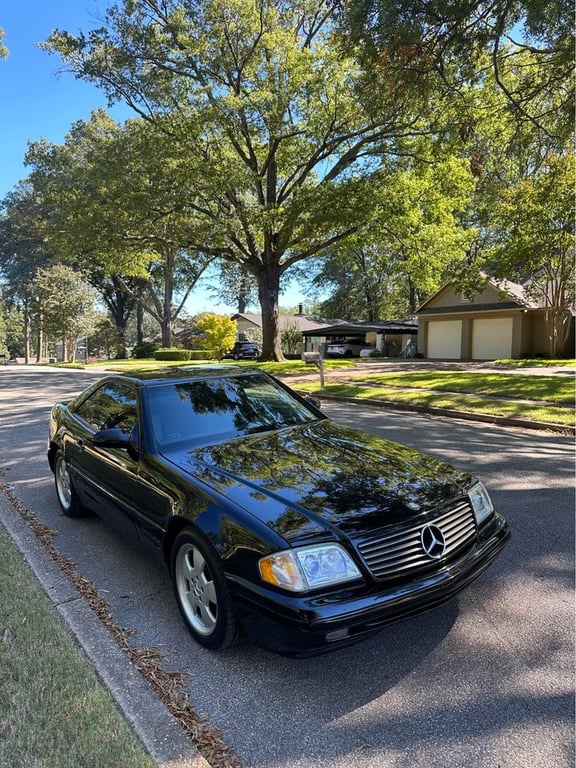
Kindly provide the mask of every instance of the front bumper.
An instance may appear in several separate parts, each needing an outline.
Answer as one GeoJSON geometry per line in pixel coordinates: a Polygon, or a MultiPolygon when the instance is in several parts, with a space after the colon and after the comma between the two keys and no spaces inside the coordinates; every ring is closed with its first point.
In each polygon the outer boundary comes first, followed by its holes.
{"type": "Polygon", "coordinates": [[[247,581],[232,579],[229,585],[237,607],[239,617],[245,631],[252,640],[263,647],[285,655],[300,657],[311,656],[358,642],[376,632],[385,625],[426,611],[448,601],[481,574],[502,550],[510,536],[510,527],[502,516],[496,514],[494,518],[481,532],[474,545],[458,558],[440,567],[437,571],[392,584],[380,583],[365,584],[334,592],[302,596],[287,595],[247,581]]]}

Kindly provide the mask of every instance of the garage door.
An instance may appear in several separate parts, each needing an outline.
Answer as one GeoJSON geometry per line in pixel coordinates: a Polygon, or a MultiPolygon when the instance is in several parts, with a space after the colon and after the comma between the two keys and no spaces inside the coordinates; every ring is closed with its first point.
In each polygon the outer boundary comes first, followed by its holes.
{"type": "Polygon", "coordinates": [[[472,359],[481,360],[488,360],[502,358],[510,358],[512,350],[512,326],[513,322],[512,318],[497,318],[495,319],[476,319],[473,321],[472,336],[472,359]]]}
{"type": "Polygon", "coordinates": [[[460,359],[461,355],[461,340],[462,328],[461,321],[434,321],[428,323],[428,332],[427,357],[434,359],[460,359]]]}

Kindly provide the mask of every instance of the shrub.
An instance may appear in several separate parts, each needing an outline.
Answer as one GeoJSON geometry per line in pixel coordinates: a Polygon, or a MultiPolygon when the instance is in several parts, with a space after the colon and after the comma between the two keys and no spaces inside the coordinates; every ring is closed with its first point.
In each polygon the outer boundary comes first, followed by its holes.
{"type": "Polygon", "coordinates": [[[190,360],[191,351],[189,350],[178,348],[160,348],[155,351],[154,356],[155,359],[161,361],[186,361],[190,360]]]}
{"type": "Polygon", "coordinates": [[[207,350],[197,349],[189,350],[190,357],[189,359],[194,361],[205,360],[210,360],[213,356],[211,352],[207,350]]]}
{"type": "Polygon", "coordinates": [[[237,333],[237,323],[226,316],[210,313],[204,313],[196,319],[196,326],[204,333],[205,339],[205,343],[209,349],[213,350],[213,354],[219,361],[230,350],[235,341],[237,333]]]}
{"type": "Polygon", "coordinates": [[[156,342],[140,342],[133,347],[132,353],[132,357],[136,359],[142,359],[153,358],[155,354],[156,350],[158,350],[159,346],[156,342]]]}

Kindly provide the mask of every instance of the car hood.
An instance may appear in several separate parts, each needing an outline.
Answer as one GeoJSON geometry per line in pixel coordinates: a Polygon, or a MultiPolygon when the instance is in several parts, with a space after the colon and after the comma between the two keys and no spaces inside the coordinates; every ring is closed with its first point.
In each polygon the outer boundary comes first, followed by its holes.
{"type": "Polygon", "coordinates": [[[286,539],[301,538],[328,529],[358,536],[384,526],[439,510],[461,495],[470,484],[470,476],[436,459],[394,442],[341,426],[325,418],[310,424],[237,439],[215,445],[171,450],[163,455],[182,471],[192,475],[260,519],[286,539]]]}

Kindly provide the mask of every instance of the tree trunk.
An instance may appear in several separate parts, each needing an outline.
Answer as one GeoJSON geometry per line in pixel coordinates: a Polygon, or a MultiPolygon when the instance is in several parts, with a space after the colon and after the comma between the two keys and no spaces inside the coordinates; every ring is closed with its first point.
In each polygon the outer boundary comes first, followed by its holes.
{"type": "Polygon", "coordinates": [[[141,297],[139,297],[137,301],[137,307],[136,326],[137,343],[140,344],[144,341],[144,311],[141,297]]]}
{"type": "Polygon", "coordinates": [[[24,335],[25,357],[25,364],[29,364],[30,360],[30,317],[28,301],[29,300],[25,300],[24,309],[24,335]]]}
{"type": "Polygon", "coordinates": [[[257,276],[258,284],[258,289],[262,318],[262,360],[281,361],[285,360],[281,348],[279,326],[279,293],[280,277],[278,265],[274,263],[263,264],[257,276]]]}
{"type": "Polygon", "coordinates": [[[44,344],[43,321],[43,314],[41,308],[38,315],[37,342],[36,359],[36,363],[42,363],[42,353],[44,344]]]}
{"type": "Polygon", "coordinates": [[[245,268],[241,266],[240,270],[239,287],[237,299],[238,303],[238,313],[241,314],[245,313],[247,304],[246,299],[249,292],[249,276],[245,268]]]}

